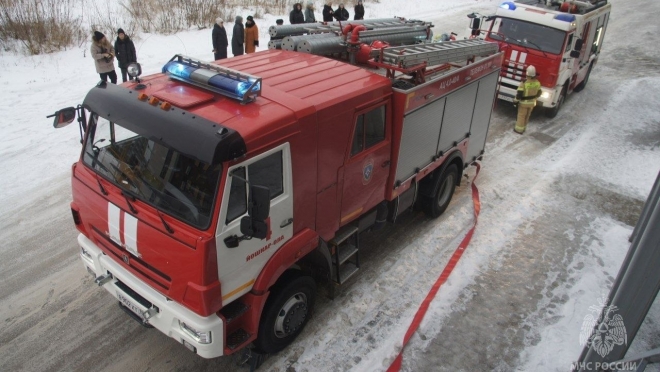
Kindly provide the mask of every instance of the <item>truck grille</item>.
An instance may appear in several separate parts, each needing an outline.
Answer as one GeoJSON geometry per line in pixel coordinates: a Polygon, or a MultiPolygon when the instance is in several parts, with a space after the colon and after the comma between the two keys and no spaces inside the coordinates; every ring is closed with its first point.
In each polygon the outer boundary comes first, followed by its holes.
{"type": "Polygon", "coordinates": [[[124,265],[130,267],[142,277],[152,283],[165,290],[169,290],[171,283],[171,278],[154,267],[150,265],[141,259],[132,255],[125,249],[110,239],[108,237],[95,227],[93,227],[96,237],[96,241],[101,244],[105,251],[113,255],[120,262],[124,265]],[[128,265],[124,260],[124,256],[130,257],[128,265]]]}

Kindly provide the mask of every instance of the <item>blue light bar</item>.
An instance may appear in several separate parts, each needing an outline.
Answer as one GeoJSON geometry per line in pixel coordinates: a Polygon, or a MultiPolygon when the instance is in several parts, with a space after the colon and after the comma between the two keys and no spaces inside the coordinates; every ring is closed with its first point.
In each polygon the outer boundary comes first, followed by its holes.
{"type": "Polygon", "coordinates": [[[162,67],[162,72],[167,74],[172,78],[178,80],[233,98],[240,100],[245,103],[253,101],[261,92],[261,78],[236,71],[228,68],[213,64],[206,63],[179,55],[177,55],[162,67]]]}
{"type": "Polygon", "coordinates": [[[510,10],[514,10],[516,9],[516,5],[512,2],[503,2],[499,7],[503,9],[510,10]]]}
{"type": "Polygon", "coordinates": [[[573,14],[569,14],[563,13],[561,14],[557,14],[554,18],[557,20],[571,23],[576,21],[576,16],[573,14]]]}

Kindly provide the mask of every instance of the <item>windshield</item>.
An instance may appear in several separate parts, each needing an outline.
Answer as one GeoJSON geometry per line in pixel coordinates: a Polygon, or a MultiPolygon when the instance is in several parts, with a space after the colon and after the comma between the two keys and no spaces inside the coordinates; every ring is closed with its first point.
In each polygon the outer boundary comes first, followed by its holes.
{"type": "Polygon", "coordinates": [[[489,36],[491,39],[498,40],[532,49],[540,50],[548,53],[557,54],[561,53],[566,33],[564,31],[541,25],[513,19],[497,17],[494,21],[489,36]]]}
{"type": "Polygon", "coordinates": [[[91,114],[89,133],[83,158],[84,163],[132,196],[172,216],[201,229],[207,228],[210,224],[214,198],[222,168],[221,164],[211,165],[189,157],[100,117],[96,114],[91,114]]]}

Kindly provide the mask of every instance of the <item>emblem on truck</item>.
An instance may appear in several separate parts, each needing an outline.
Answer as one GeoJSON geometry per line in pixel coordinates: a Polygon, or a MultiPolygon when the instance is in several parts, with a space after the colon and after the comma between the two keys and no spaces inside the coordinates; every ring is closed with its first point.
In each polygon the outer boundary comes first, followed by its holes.
{"type": "Polygon", "coordinates": [[[368,184],[372,176],[373,172],[373,160],[369,158],[363,168],[363,184],[368,184]]]}
{"type": "Polygon", "coordinates": [[[123,262],[127,264],[129,264],[130,259],[128,255],[127,254],[123,254],[122,257],[123,262]]]}

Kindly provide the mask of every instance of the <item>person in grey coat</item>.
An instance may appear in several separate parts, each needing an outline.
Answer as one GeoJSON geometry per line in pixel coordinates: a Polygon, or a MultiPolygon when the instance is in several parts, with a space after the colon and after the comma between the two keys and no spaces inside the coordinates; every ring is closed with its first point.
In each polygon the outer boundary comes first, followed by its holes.
{"type": "Polygon", "coordinates": [[[117,84],[117,76],[114,65],[115,51],[111,43],[106,38],[104,34],[98,31],[95,31],[92,37],[92,42],[90,50],[90,54],[94,60],[96,70],[103,82],[107,82],[107,79],[110,78],[112,84],[117,84]]]}
{"type": "Polygon", "coordinates": [[[233,28],[232,43],[232,52],[234,56],[244,55],[244,31],[243,20],[242,16],[236,16],[235,20],[235,24],[233,28]]]}
{"type": "Polygon", "coordinates": [[[304,19],[305,23],[316,23],[314,12],[314,5],[312,1],[308,1],[304,12],[304,19]]]}

